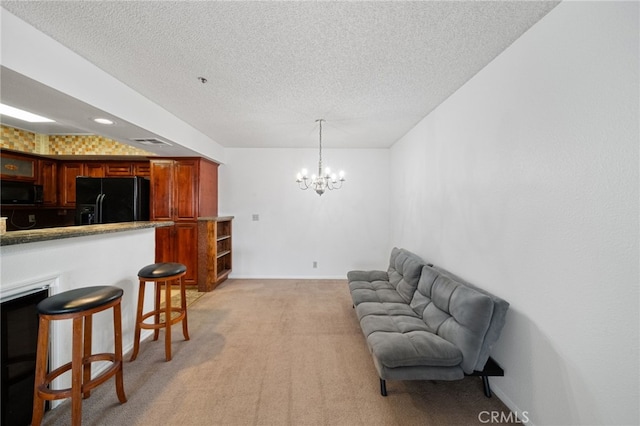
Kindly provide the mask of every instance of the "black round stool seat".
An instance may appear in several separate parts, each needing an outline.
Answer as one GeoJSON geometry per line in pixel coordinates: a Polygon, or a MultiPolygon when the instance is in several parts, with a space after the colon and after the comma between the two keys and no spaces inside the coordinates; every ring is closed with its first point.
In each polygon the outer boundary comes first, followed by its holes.
{"type": "Polygon", "coordinates": [[[145,279],[155,280],[179,274],[186,272],[187,269],[186,266],[180,263],[168,262],[163,263],[157,263],[145,266],[138,273],[139,278],[147,278],[145,279]]]}
{"type": "Polygon", "coordinates": [[[112,286],[94,286],[75,289],[63,292],[50,297],[42,301],[37,305],[37,309],[40,314],[49,315],[57,315],[75,313],[89,310],[109,303],[122,297],[123,291],[121,288],[112,286]]]}

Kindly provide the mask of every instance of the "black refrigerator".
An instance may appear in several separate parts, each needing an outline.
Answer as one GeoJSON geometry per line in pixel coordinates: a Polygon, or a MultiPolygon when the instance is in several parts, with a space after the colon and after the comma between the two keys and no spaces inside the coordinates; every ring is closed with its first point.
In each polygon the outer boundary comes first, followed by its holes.
{"type": "Polygon", "coordinates": [[[140,221],[149,220],[149,180],[141,177],[103,178],[85,177],[76,177],[76,216],[75,221],[76,225],[80,225],[140,221]]]}

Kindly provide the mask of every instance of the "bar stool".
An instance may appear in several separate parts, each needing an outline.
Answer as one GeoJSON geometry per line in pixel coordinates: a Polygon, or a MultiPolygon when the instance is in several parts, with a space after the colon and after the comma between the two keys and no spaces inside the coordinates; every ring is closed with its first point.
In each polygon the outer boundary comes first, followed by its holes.
{"type": "Polygon", "coordinates": [[[171,352],[171,325],[182,322],[183,335],[185,340],[189,340],[187,314],[186,291],[185,282],[180,278],[185,275],[187,268],[184,264],[167,262],[168,263],[157,263],[145,266],[138,273],[140,284],[139,289],[136,322],[134,337],[134,348],[130,361],[134,361],[138,355],[141,329],[154,329],[154,341],[158,339],[160,329],[165,328],[165,349],[166,361],[170,361],[172,357],[171,352]],[[155,282],[155,293],[154,310],[143,314],[145,282],[155,282]],[[181,307],[171,307],[171,281],[177,281],[180,287],[181,301],[181,307]],[[165,287],[165,308],[160,307],[161,285],[165,287]],[[155,317],[153,323],[145,323],[144,321],[151,316],[155,317]],[[160,322],[160,316],[164,312],[164,320],[160,322]],[[178,313],[178,315],[172,318],[172,313],[178,313]]]}
{"type": "Polygon", "coordinates": [[[95,286],[71,290],[49,297],[38,304],[39,322],[32,422],[33,426],[40,425],[43,417],[45,400],[54,400],[71,397],[72,403],[72,426],[80,425],[82,420],[82,399],[90,397],[90,391],[115,375],[116,379],[116,393],[121,404],[127,402],[123,384],[122,355],[121,301],[123,293],[121,288],[110,286],[95,286]],[[50,321],[73,319],[72,348],[72,360],[47,374],[50,321]],[[114,345],[114,353],[91,354],[92,338],[92,315],[113,307],[114,345]],[[57,390],[49,388],[52,381],[71,369],[71,388],[57,390]],[[112,363],[108,368],[96,377],[91,380],[91,362],[108,361],[112,363]]]}

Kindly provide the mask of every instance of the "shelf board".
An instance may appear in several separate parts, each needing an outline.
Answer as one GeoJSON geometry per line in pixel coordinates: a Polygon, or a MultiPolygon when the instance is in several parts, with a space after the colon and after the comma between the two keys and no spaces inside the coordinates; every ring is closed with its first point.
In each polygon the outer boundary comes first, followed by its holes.
{"type": "Polygon", "coordinates": [[[226,269],[217,274],[217,278],[216,282],[218,282],[224,279],[230,274],[231,270],[232,269],[226,269]]]}
{"type": "Polygon", "coordinates": [[[216,241],[218,242],[223,240],[231,238],[231,235],[225,235],[223,236],[219,236],[216,241]]]}
{"type": "Polygon", "coordinates": [[[216,258],[219,259],[231,253],[231,250],[227,250],[223,251],[222,251],[218,253],[217,252],[216,258]]]}

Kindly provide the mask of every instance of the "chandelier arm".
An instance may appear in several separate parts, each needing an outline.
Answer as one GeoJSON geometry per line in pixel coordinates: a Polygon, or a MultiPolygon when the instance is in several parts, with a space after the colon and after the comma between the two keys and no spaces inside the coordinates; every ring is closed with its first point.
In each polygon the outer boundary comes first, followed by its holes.
{"type": "Polygon", "coordinates": [[[338,181],[331,186],[333,186],[332,189],[336,189],[336,190],[341,188],[344,181],[345,180],[340,180],[338,181]]]}

